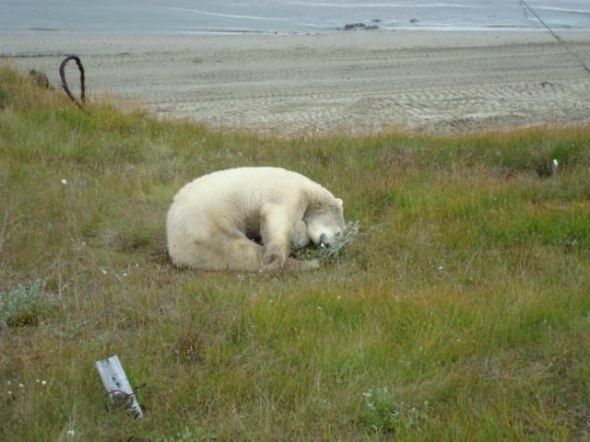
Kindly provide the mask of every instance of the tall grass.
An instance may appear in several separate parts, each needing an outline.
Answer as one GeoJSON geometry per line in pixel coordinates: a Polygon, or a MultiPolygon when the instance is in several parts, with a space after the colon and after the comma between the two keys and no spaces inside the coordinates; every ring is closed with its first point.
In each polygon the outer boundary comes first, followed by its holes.
{"type": "Polygon", "coordinates": [[[590,127],[538,128],[441,137],[396,132],[356,138],[337,134],[306,138],[259,137],[245,132],[215,131],[191,122],[156,120],[143,110],[124,112],[109,104],[95,103],[83,114],[58,93],[38,88],[6,66],[0,69],[0,292],[4,295],[44,280],[43,293],[51,294],[51,308],[38,312],[36,321],[3,325],[0,331],[0,440],[86,440],[317,439],[487,440],[510,439],[587,439],[590,428],[590,127]],[[313,274],[280,276],[180,271],[171,266],[164,249],[164,216],[174,194],[189,179],[217,169],[248,165],[274,165],[296,170],[325,185],[345,201],[346,217],[360,220],[361,232],[343,255],[313,274]],[[93,361],[118,353],[135,387],[147,418],[136,422],[122,411],[108,410],[93,361]],[[539,176],[538,172],[555,157],[560,163],[556,176],[539,176]]]}

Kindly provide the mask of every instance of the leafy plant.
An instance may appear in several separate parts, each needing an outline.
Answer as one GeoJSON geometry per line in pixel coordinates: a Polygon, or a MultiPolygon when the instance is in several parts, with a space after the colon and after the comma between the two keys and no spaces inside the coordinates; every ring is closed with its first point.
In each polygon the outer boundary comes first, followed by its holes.
{"type": "Polygon", "coordinates": [[[28,286],[18,284],[13,286],[6,292],[0,292],[0,326],[17,327],[38,325],[39,319],[45,315],[55,304],[55,296],[49,293],[44,290],[44,281],[38,280],[28,286]]]}
{"type": "Polygon", "coordinates": [[[420,412],[414,407],[409,408],[401,401],[397,400],[391,392],[385,387],[382,388],[376,388],[363,393],[363,407],[361,415],[361,422],[376,432],[383,433],[393,433],[402,428],[406,429],[416,427],[422,419],[420,412]]]}

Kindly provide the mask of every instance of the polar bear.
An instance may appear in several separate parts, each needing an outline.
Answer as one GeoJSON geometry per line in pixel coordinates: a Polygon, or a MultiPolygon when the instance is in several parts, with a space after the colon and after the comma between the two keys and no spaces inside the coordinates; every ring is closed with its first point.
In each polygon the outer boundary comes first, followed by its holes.
{"type": "Polygon", "coordinates": [[[326,189],[303,175],[282,168],[266,167],[244,167],[218,171],[202,176],[187,184],[176,194],[167,216],[166,224],[168,253],[176,266],[200,269],[245,271],[304,270],[318,268],[318,261],[302,261],[289,258],[292,242],[297,247],[305,246],[310,241],[318,246],[331,247],[344,229],[343,202],[326,189]]]}

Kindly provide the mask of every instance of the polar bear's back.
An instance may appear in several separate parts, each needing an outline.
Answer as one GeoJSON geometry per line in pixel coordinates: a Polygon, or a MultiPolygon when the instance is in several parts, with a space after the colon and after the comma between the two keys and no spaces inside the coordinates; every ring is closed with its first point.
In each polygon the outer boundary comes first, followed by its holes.
{"type": "Polygon", "coordinates": [[[242,167],[214,172],[200,177],[184,186],[177,194],[173,200],[176,202],[196,203],[200,205],[211,203],[218,209],[225,202],[232,204],[258,204],[262,200],[267,200],[271,198],[279,198],[284,195],[288,195],[298,188],[306,187],[315,183],[299,173],[280,168],[268,167],[242,167]]]}

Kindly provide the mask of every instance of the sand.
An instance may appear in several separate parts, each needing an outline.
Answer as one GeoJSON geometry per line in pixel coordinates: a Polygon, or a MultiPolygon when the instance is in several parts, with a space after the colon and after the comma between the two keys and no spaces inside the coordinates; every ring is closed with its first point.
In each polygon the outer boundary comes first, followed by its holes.
{"type": "MultiPolygon", "coordinates": [[[[116,36],[44,32],[0,33],[0,53],[22,70],[34,68],[45,71],[54,85],[59,85],[57,71],[64,54],[75,53],[81,56],[86,68],[88,89],[92,97],[107,92],[123,99],[144,102],[160,117],[186,117],[218,127],[248,128],[285,135],[345,130],[354,133],[368,133],[401,126],[418,130],[446,132],[532,125],[545,123],[574,124],[590,121],[590,76],[571,53],[590,65],[590,32],[561,32],[562,38],[568,42],[569,54],[546,32],[520,32],[362,31],[315,35],[195,35],[173,36],[116,36]]],[[[78,80],[73,67],[68,71],[73,83],[78,80]]]]}

